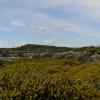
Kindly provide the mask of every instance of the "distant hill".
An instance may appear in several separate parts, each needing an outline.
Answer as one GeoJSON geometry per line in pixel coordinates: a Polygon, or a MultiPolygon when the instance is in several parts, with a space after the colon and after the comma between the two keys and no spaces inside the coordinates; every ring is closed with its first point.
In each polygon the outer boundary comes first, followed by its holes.
{"type": "Polygon", "coordinates": [[[27,44],[25,45],[24,45],[20,47],[16,48],[16,50],[28,51],[41,52],[45,51],[54,52],[59,51],[57,52],[62,51],[68,51],[72,48],[63,47],[59,47],[46,45],[41,45],[31,44],[27,44]]]}
{"type": "Polygon", "coordinates": [[[60,47],[47,45],[43,45],[33,44],[25,44],[27,45],[23,45],[19,47],[14,48],[10,48],[13,50],[24,51],[31,51],[40,52],[45,51],[58,52],[66,52],[71,50],[76,51],[95,51],[100,50],[100,49],[99,45],[98,47],[93,46],[85,47],[76,48],[66,47],[60,47]]]}
{"type": "Polygon", "coordinates": [[[64,47],[60,47],[52,46],[44,45],[30,44],[25,44],[27,45],[23,45],[19,47],[13,48],[0,48],[0,53],[5,52],[3,53],[10,52],[46,52],[44,51],[53,52],[62,52],[72,50],[70,48],[64,47]]]}
{"type": "Polygon", "coordinates": [[[100,51],[100,47],[96,47],[92,46],[88,47],[74,48],[64,47],[60,47],[52,46],[44,45],[30,44],[25,44],[27,45],[23,45],[19,47],[13,48],[0,48],[0,53],[7,53],[5,52],[9,53],[8,52],[14,53],[12,52],[24,52],[22,53],[27,52],[63,52],[72,51],[70,50],[75,51],[81,52],[84,51],[88,51],[93,53],[94,52],[98,51],[99,52],[100,51]]]}

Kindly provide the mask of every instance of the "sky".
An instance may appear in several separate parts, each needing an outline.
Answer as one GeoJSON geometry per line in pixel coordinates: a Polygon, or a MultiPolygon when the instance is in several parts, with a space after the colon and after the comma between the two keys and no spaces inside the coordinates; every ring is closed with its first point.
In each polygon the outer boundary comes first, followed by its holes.
{"type": "Polygon", "coordinates": [[[74,47],[91,46],[95,46],[100,45],[100,0],[0,0],[0,48],[20,46],[26,44],[33,44],[52,45],[57,46],[74,47]]]}

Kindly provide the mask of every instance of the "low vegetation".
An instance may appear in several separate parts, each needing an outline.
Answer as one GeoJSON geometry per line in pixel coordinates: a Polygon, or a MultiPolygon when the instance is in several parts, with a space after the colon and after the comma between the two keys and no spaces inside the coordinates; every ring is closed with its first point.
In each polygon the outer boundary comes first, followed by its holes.
{"type": "Polygon", "coordinates": [[[6,61],[4,62],[0,61],[0,100],[100,100],[100,63],[88,64],[82,64],[78,61],[77,60],[51,59],[44,58],[40,59],[19,59],[10,61],[6,61]]]}

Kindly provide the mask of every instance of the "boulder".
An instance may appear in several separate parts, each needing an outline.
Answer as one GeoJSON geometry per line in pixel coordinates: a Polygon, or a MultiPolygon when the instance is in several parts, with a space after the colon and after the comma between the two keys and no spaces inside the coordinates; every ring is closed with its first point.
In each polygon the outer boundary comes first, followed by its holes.
{"type": "Polygon", "coordinates": [[[63,53],[54,53],[52,57],[52,58],[61,59],[65,58],[66,54],[66,52],[61,52],[63,53]]]}
{"type": "Polygon", "coordinates": [[[33,58],[40,58],[40,53],[32,53],[31,56],[33,58]]]}
{"type": "Polygon", "coordinates": [[[40,58],[46,58],[47,57],[48,58],[53,56],[53,53],[52,53],[46,52],[48,53],[42,53],[40,54],[40,58]]]}
{"type": "Polygon", "coordinates": [[[93,62],[99,62],[100,60],[100,55],[94,54],[96,55],[92,55],[91,58],[93,62]]]}

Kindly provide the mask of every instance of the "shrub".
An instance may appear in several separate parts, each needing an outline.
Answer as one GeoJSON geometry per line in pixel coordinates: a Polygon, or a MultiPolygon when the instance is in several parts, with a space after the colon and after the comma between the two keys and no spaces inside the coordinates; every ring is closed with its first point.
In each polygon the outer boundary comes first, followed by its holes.
{"type": "Polygon", "coordinates": [[[19,59],[21,60],[11,61],[14,63],[6,62],[6,67],[0,69],[0,99],[3,100],[10,100],[8,99],[15,100],[96,100],[99,95],[100,95],[97,91],[93,82],[94,78],[97,78],[99,75],[100,68],[100,64],[92,65],[82,65],[77,62],[70,60],[71,61],[58,60],[42,59],[34,60],[22,59],[24,60],[19,59]],[[70,67],[69,64],[72,63],[71,66],[76,66],[74,67],[70,67]]]}

